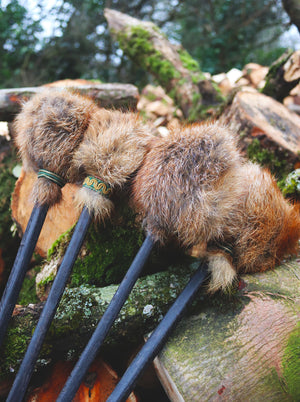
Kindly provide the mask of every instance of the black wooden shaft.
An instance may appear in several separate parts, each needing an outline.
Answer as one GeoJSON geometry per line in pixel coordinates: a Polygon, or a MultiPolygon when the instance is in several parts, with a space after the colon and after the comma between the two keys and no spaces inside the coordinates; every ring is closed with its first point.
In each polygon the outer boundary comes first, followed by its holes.
{"type": "Polygon", "coordinates": [[[92,218],[87,209],[85,207],[80,216],[72,237],[62,262],[52,286],[50,292],[34,333],[12,387],[8,397],[7,402],[18,402],[22,401],[26,392],[32,373],[46,334],[54,317],[56,310],[65,288],[68,279],[78,254],[82,246],[86,233],[91,222],[92,218]]]}
{"type": "Polygon", "coordinates": [[[7,327],[23,283],[25,275],[38,239],[40,233],[48,211],[48,206],[46,205],[41,206],[35,205],[33,209],[23,237],[12,269],[4,292],[1,300],[0,309],[0,345],[1,345],[6,333],[7,327]]]}
{"type": "Polygon", "coordinates": [[[101,345],[114,322],[140,274],[145,263],[155,243],[153,239],[149,236],[148,236],[141,247],[111,301],[86,347],[80,357],[65,385],[56,402],[63,402],[72,401],[84,377],[95,357],[101,345]]]}
{"type": "Polygon", "coordinates": [[[148,364],[152,362],[153,360],[163,347],[171,331],[182,316],[186,308],[196,294],[205,279],[207,275],[207,266],[202,263],[183,291],[178,297],[165,316],[138,354],[126,371],[107,401],[108,402],[121,402],[126,400],[130,394],[139,378],[148,364]]]}

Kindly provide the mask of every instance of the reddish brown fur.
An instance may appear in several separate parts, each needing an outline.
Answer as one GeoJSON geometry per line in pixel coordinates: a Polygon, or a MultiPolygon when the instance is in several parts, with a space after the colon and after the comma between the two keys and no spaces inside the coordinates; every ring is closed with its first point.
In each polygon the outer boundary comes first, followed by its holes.
{"type": "Polygon", "coordinates": [[[164,242],[169,236],[176,236],[184,246],[191,246],[200,243],[204,244],[211,266],[213,281],[211,290],[227,286],[233,279],[233,272],[249,272],[262,271],[274,267],[287,254],[296,252],[300,233],[300,218],[294,207],[287,203],[270,174],[258,166],[243,160],[237,148],[234,136],[225,128],[217,124],[206,125],[193,125],[173,132],[171,138],[156,139],[152,148],[146,156],[143,164],[136,177],[133,190],[135,203],[144,216],[146,229],[157,240],[164,242]],[[224,257],[222,269],[220,261],[222,253],[224,257]],[[224,270],[221,275],[213,270],[224,270]],[[232,255],[229,259],[226,248],[232,255]]]}

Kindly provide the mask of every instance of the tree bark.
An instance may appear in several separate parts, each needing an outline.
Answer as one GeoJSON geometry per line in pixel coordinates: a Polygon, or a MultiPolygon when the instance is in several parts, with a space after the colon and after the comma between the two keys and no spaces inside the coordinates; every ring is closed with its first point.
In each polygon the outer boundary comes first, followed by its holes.
{"type": "Polygon", "coordinates": [[[110,31],[117,40],[120,46],[129,58],[152,74],[174,100],[181,109],[186,117],[192,120],[200,116],[209,106],[218,104],[222,99],[220,92],[216,86],[209,80],[205,78],[196,61],[181,47],[176,46],[170,43],[155,24],[138,20],[120,12],[106,8],[104,13],[108,23],[110,31]]]}
{"type": "Polygon", "coordinates": [[[299,362],[300,331],[299,322],[300,306],[299,302],[300,272],[299,264],[282,267],[272,272],[250,276],[244,276],[245,288],[232,298],[227,300],[219,298],[204,301],[203,306],[198,309],[195,315],[185,318],[177,327],[155,364],[159,376],[171,400],[175,402],[183,401],[198,402],[199,398],[204,401],[282,401],[299,400],[300,393],[299,380],[300,369],[299,362]]]}
{"type": "MultiPolygon", "coordinates": [[[[106,108],[114,108],[124,110],[136,110],[136,107],[139,95],[138,90],[135,86],[128,84],[119,84],[117,83],[107,84],[81,85],[75,84],[71,86],[68,82],[67,88],[71,90],[87,96],[91,98],[100,106],[106,108]]],[[[39,87],[6,89],[0,90],[0,120],[7,121],[12,121],[16,115],[20,110],[21,104],[37,93],[43,90],[43,86],[39,87]]]]}
{"type": "Polygon", "coordinates": [[[299,50],[295,52],[288,52],[284,54],[276,61],[272,64],[266,77],[266,83],[262,91],[263,94],[270,96],[279,101],[282,102],[284,98],[288,96],[290,92],[300,81],[300,52],[299,50]]]}
{"type": "Polygon", "coordinates": [[[292,23],[295,24],[298,29],[299,33],[300,31],[300,1],[298,0],[282,0],[283,5],[290,18],[292,23]]]}

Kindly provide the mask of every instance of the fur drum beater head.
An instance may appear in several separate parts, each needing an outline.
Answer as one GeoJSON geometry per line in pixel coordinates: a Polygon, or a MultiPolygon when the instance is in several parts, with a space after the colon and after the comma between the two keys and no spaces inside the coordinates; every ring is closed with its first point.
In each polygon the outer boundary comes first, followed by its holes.
{"type": "Polygon", "coordinates": [[[42,169],[43,172],[48,171],[62,179],[60,185],[48,179],[47,174],[38,178],[33,190],[33,195],[34,201],[41,205],[46,204],[52,206],[61,200],[61,187],[63,183],[69,181],[69,175],[71,163],[74,151],[77,149],[89,124],[92,115],[96,108],[92,101],[68,91],[63,91],[47,89],[36,95],[23,105],[22,109],[15,121],[14,125],[16,133],[16,143],[19,149],[25,171],[33,171],[37,173],[42,169]]]}
{"type": "Polygon", "coordinates": [[[97,217],[105,218],[110,213],[113,204],[108,198],[112,190],[116,187],[121,187],[138,168],[144,157],[149,141],[152,137],[149,132],[142,124],[135,113],[123,113],[119,111],[111,111],[99,108],[91,100],[79,95],[66,91],[48,89],[34,97],[24,105],[15,122],[16,135],[16,142],[22,158],[25,170],[32,170],[38,173],[39,177],[33,190],[34,200],[40,204],[48,203],[50,207],[61,200],[61,189],[57,182],[49,181],[49,175],[57,176],[64,182],[83,184],[82,188],[78,190],[76,197],[77,205],[81,208],[84,204],[97,217]]]}
{"type": "Polygon", "coordinates": [[[294,206],[290,205],[283,197],[270,173],[257,165],[245,161],[238,150],[236,137],[226,128],[218,123],[204,125],[195,124],[173,132],[170,137],[154,139],[152,146],[136,176],[133,187],[134,200],[138,210],[142,213],[146,230],[154,239],[164,243],[169,237],[176,237],[183,246],[188,247],[200,244],[203,251],[201,257],[207,257],[211,274],[209,289],[212,292],[229,286],[235,278],[237,273],[262,271],[275,267],[283,257],[296,252],[300,235],[300,217],[294,206]]]}
{"type": "Polygon", "coordinates": [[[93,212],[95,218],[103,219],[110,214],[113,204],[109,198],[107,192],[122,188],[140,166],[147,151],[149,144],[153,137],[139,119],[137,114],[128,112],[126,113],[116,110],[112,111],[99,108],[93,115],[84,136],[84,138],[74,155],[72,162],[71,177],[80,177],[83,182],[83,187],[76,193],[76,201],[79,206],[85,205],[89,211],[93,212]],[[96,190],[100,187],[100,191],[96,190]]]}

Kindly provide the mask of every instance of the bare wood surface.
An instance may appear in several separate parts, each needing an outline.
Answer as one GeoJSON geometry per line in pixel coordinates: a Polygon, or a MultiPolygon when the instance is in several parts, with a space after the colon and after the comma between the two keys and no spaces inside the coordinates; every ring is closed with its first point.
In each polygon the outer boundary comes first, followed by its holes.
{"type": "MultiPolygon", "coordinates": [[[[138,90],[134,85],[128,84],[111,83],[107,84],[77,84],[75,79],[73,85],[69,82],[64,84],[62,80],[61,87],[54,86],[57,88],[66,88],[92,98],[99,106],[107,108],[113,108],[125,110],[136,110],[136,106],[139,98],[138,90]]],[[[12,121],[20,110],[21,104],[37,93],[41,92],[45,88],[43,86],[39,87],[18,88],[8,89],[0,89],[0,120],[7,121],[12,121]]]]}
{"type": "Polygon", "coordinates": [[[271,98],[257,92],[240,91],[235,96],[232,103],[224,112],[220,118],[221,122],[227,125],[241,136],[241,144],[244,149],[251,143],[254,138],[258,138],[262,146],[270,150],[275,150],[288,153],[291,162],[298,160],[298,154],[300,150],[300,117],[294,113],[289,111],[285,106],[271,98]]]}
{"type": "Polygon", "coordinates": [[[295,349],[294,354],[289,347],[289,338],[299,332],[300,298],[300,266],[295,263],[264,274],[248,275],[244,276],[245,286],[236,297],[226,300],[219,299],[218,309],[214,300],[205,302],[195,315],[184,319],[178,326],[156,362],[156,369],[172,401],[181,401],[198,402],[200,394],[203,401],[287,401],[294,400],[299,378],[297,363],[299,356],[295,349]]]}

